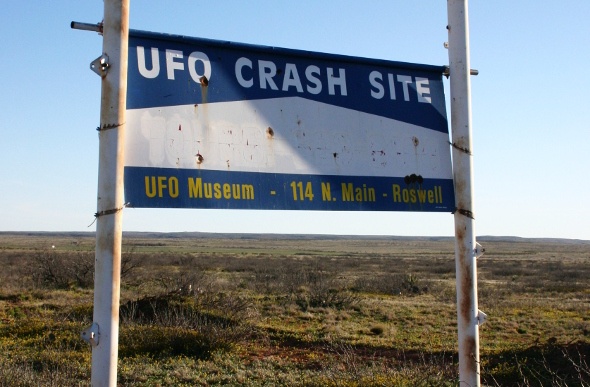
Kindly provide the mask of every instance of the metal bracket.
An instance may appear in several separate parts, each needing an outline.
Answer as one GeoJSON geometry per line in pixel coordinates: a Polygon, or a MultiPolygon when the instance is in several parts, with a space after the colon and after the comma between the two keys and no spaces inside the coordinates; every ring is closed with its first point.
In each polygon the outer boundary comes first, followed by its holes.
{"type": "Polygon", "coordinates": [[[94,24],[78,22],[72,21],[70,25],[72,29],[84,30],[89,31],[93,31],[98,33],[102,35],[103,31],[103,22],[98,23],[94,24]]]}
{"type": "Polygon", "coordinates": [[[81,338],[92,346],[95,347],[99,344],[99,327],[97,323],[93,322],[92,325],[85,329],[81,332],[81,338]]]}
{"type": "Polygon", "coordinates": [[[484,324],[487,321],[488,317],[485,313],[478,309],[477,320],[477,324],[480,326],[484,324]]]}
{"type": "Polygon", "coordinates": [[[476,241],[476,246],[474,250],[475,256],[476,259],[481,257],[485,253],[485,249],[478,243],[476,241]]]}
{"type": "MultiPolygon", "coordinates": [[[[448,66],[444,66],[443,73],[444,76],[448,78],[450,75],[450,67],[448,66]]],[[[479,75],[479,71],[476,69],[470,69],[470,75],[475,76],[479,75]]],[[[446,43],[445,41],[444,46],[447,50],[449,46],[448,42],[447,41],[446,43]]]]}
{"type": "Polygon", "coordinates": [[[110,67],[108,55],[104,54],[99,57],[90,63],[90,69],[102,78],[106,77],[109,67],[110,67]]]}

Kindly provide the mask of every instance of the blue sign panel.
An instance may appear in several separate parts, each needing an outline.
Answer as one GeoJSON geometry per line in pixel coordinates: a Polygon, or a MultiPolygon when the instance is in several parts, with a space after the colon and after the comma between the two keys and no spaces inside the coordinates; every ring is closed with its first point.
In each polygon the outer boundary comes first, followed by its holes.
{"type": "Polygon", "coordinates": [[[162,208],[296,209],[311,210],[382,211],[453,211],[454,199],[448,129],[442,80],[442,67],[368,59],[132,31],[129,40],[125,184],[126,201],[135,207],[162,208]]]}

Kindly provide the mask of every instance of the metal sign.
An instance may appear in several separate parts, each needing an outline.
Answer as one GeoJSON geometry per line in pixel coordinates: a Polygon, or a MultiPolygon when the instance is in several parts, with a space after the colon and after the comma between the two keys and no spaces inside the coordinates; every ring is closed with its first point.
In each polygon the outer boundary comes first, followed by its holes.
{"type": "Polygon", "coordinates": [[[166,208],[195,208],[411,211],[450,212],[455,208],[448,128],[442,79],[443,67],[376,60],[135,31],[131,31],[129,40],[126,145],[125,154],[125,200],[133,207],[166,208]]]}

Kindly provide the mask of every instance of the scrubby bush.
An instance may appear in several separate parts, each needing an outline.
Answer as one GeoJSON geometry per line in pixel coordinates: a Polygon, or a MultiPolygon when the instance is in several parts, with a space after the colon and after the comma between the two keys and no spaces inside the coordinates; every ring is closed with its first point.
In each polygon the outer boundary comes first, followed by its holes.
{"type": "MultiPolygon", "coordinates": [[[[92,288],[94,281],[95,259],[95,253],[88,251],[76,251],[70,252],[58,251],[53,249],[49,250],[37,250],[33,255],[32,264],[30,268],[30,274],[35,284],[40,287],[60,289],[66,289],[74,287],[85,288],[92,288]]],[[[129,275],[139,264],[139,260],[135,258],[133,251],[122,253],[121,260],[121,278],[123,279],[129,275]]]]}
{"type": "Polygon", "coordinates": [[[312,264],[297,262],[280,261],[280,264],[269,264],[254,271],[253,286],[255,290],[265,294],[282,294],[304,311],[310,308],[321,307],[340,309],[349,308],[358,302],[358,296],[348,290],[346,284],[339,280],[337,276],[338,270],[329,269],[320,264],[312,264]]]}
{"type": "Polygon", "coordinates": [[[33,279],[38,286],[64,289],[72,287],[78,287],[87,288],[93,286],[94,264],[94,254],[89,252],[60,252],[53,250],[41,250],[34,253],[33,265],[31,268],[33,279]]]}
{"type": "Polygon", "coordinates": [[[368,276],[362,276],[356,279],[352,287],[354,291],[361,292],[386,294],[391,295],[415,295],[427,293],[429,289],[417,275],[413,274],[394,274],[384,275],[368,276]]]}
{"type": "Polygon", "coordinates": [[[254,310],[250,301],[236,293],[229,293],[205,291],[191,294],[176,291],[154,296],[148,296],[123,304],[120,309],[122,332],[136,332],[128,335],[122,333],[122,355],[133,356],[143,352],[156,356],[182,355],[207,359],[214,350],[228,350],[249,336],[252,331],[252,321],[254,310]]]}

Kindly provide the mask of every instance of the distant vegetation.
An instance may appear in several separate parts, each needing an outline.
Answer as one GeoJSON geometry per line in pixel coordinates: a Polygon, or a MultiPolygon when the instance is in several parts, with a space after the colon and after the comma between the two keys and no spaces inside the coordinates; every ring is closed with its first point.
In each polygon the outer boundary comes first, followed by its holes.
{"type": "MultiPolygon", "coordinates": [[[[118,382],[126,386],[458,386],[458,374],[453,240],[449,238],[332,237],[177,234],[132,234],[124,237],[118,382]]],[[[482,384],[492,386],[590,386],[590,243],[586,241],[509,239],[488,237],[480,239],[487,252],[479,261],[479,307],[489,315],[488,322],[480,328],[482,384]]],[[[80,339],[80,331],[92,323],[94,239],[92,234],[0,233],[0,386],[60,386],[89,385],[91,348],[80,339]]]]}

